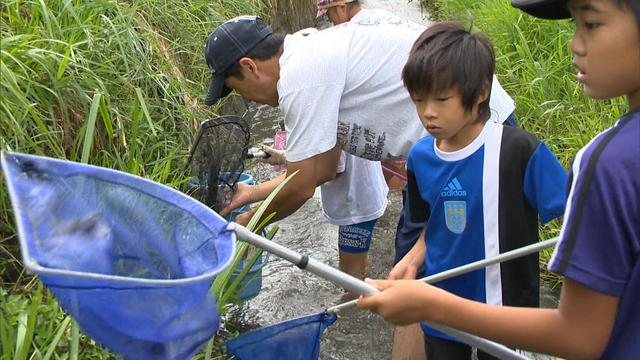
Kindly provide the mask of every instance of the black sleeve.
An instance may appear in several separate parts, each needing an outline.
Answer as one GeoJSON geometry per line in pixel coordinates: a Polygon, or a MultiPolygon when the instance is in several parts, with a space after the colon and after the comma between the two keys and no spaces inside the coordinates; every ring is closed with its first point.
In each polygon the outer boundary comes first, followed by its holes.
{"type": "Polygon", "coordinates": [[[430,210],[429,206],[422,198],[420,194],[414,172],[407,170],[408,196],[407,195],[408,206],[405,207],[409,212],[409,217],[412,222],[419,223],[426,222],[430,214],[430,210]]]}

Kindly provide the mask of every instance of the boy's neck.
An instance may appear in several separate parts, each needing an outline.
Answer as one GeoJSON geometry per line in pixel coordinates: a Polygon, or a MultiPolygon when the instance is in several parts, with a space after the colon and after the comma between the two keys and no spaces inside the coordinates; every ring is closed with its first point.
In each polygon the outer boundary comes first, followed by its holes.
{"type": "Polygon", "coordinates": [[[632,110],[637,109],[640,105],[640,89],[638,89],[638,90],[632,93],[627,95],[627,101],[629,105],[629,109],[632,110]]]}
{"type": "Polygon", "coordinates": [[[483,129],[487,121],[477,121],[463,127],[459,132],[452,136],[448,138],[444,139],[436,139],[436,145],[438,149],[444,152],[454,152],[460,150],[464,148],[470,144],[479,136],[483,129]]]}

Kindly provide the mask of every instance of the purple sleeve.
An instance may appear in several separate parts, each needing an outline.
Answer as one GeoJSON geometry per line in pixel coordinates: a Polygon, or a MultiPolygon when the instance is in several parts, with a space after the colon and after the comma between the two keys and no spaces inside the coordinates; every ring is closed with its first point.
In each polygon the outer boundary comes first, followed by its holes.
{"type": "Polygon", "coordinates": [[[559,273],[594,290],[615,296],[620,296],[624,290],[634,266],[640,245],[639,223],[640,213],[640,185],[638,179],[640,172],[640,155],[629,153],[629,143],[613,137],[617,135],[604,132],[578,154],[572,168],[572,179],[560,241],[551,260],[549,269],[559,273]]]}

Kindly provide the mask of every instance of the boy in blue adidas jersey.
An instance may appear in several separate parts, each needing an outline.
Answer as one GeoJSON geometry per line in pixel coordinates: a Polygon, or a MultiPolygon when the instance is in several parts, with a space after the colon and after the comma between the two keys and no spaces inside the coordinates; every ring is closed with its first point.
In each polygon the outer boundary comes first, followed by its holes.
{"type": "Polygon", "coordinates": [[[594,137],[577,155],[571,168],[570,187],[561,235],[549,268],[565,276],[558,309],[542,309],[490,306],[461,298],[431,286],[413,281],[370,281],[382,291],[379,295],[359,299],[358,306],[376,311],[394,324],[405,324],[423,320],[432,321],[485,337],[518,348],[555,355],[563,358],[604,359],[640,359],[640,312],[637,307],[640,293],[640,1],[633,0],[512,0],[513,5],[537,17],[549,19],[574,18],[575,30],[571,44],[578,81],[588,96],[601,100],[625,96],[630,109],[615,125],[594,137]]]}
{"type": "MultiPolygon", "coordinates": [[[[506,126],[490,121],[489,99],[494,65],[494,55],[490,43],[482,34],[471,33],[456,23],[441,23],[430,26],[415,42],[402,74],[404,83],[414,102],[421,121],[430,135],[418,141],[411,149],[407,162],[409,212],[414,222],[427,221],[424,236],[392,270],[396,275],[425,262],[427,276],[537,242],[539,220],[544,223],[562,215],[565,204],[566,173],[547,146],[522,129],[506,126]]],[[[496,305],[539,307],[539,267],[537,254],[440,282],[436,286],[465,298],[496,305]]],[[[428,359],[470,359],[472,348],[422,324],[428,359]]],[[[480,359],[491,358],[487,354],[479,353],[480,359]]]]}

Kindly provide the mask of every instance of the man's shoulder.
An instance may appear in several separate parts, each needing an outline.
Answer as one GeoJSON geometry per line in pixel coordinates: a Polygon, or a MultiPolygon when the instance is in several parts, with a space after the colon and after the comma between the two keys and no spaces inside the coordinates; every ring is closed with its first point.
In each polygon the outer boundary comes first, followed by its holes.
{"type": "Polygon", "coordinates": [[[403,25],[411,27],[421,31],[425,30],[426,26],[409,20],[383,9],[378,9],[370,8],[360,10],[347,24],[346,26],[368,26],[391,25],[397,26],[398,25],[403,25]]]}
{"type": "Polygon", "coordinates": [[[312,86],[323,86],[323,84],[331,84],[342,81],[343,76],[339,75],[346,73],[346,62],[347,46],[338,41],[323,35],[323,30],[305,36],[301,34],[290,35],[285,39],[284,50],[279,62],[280,66],[280,78],[277,86],[283,86],[283,92],[292,89],[306,88],[312,86]]]}
{"type": "Polygon", "coordinates": [[[398,17],[386,10],[377,8],[367,8],[365,9],[361,9],[357,14],[353,16],[349,22],[353,24],[354,23],[361,23],[370,24],[373,20],[380,19],[386,17],[398,17]]]}
{"type": "Polygon", "coordinates": [[[339,58],[345,58],[348,48],[348,38],[333,31],[333,27],[328,29],[318,31],[313,29],[304,29],[295,33],[286,36],[283,48],[283,53],[280,59],[281,69],[297,65],[304,68],[313,68],[314,64],[327,63],[335,62],[339,58]]]}

